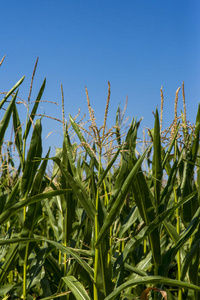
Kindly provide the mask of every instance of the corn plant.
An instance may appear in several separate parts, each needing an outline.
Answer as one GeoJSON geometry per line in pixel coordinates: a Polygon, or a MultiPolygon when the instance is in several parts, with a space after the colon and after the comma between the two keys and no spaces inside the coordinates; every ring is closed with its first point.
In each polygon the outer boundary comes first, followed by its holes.
{"type": "Polygon", "coordinates": [[[127,130],[123,129],[124,112],[118,106],[115,125],[109,129],[106,127],[111,90],[108,82],[108,95],[102,127],[97,126],[94,111],[91,106],[87,88],[86,95],[90,118],[89,124],[70,115],[68,121],[64,121],[64,98],[63,89],[61,84],[62,100],[63,146],[57,149],[54,157],[49,157],[50,151],[42,154],[42,120],[37,117],[37,110],[45,87],[46,79],[42,84],[32,110],[30,101],[33,80],[37,64],[36,60],[27,105],[27,116],[24,130],[20,119],[16,102],[23,78],[8,92],[0,103],[0,109],[6,106],[7,100],[11,98],[0,124],[1,162],[0,197],[1,250],[0,255],[0,294],[3,299],[81,299],[91,300],[132,299],[200,299],[199,276],[199,217],[200,213],[199,202],[200,175],[199,164],[200,105],[198,109],[195,125],[191,125],[187,122],[185,105],[184,84],[182,85],[184,110],[179,118],[177,114],[178,95],[180,88],[176,91],[174,120],[169,129],[162,130],[163,106],[163,93],[161,88],[161,113],[156,108],[154,128],[148,131],[149,135],[148,145],[140,151],[137,136],[141,120],[133,119],[127,130]],[[14,141],[5,145],[4,140],[6,130],[11,120],[14,128],[14,141]],[[19,158],[17,167],[12,155],[12,145],[17,148],[19,158]],[[47,172],[48,161],[53,161],[52,172],[47,172]],[[27,150],[27,139],[31,141],[27,150]]]}

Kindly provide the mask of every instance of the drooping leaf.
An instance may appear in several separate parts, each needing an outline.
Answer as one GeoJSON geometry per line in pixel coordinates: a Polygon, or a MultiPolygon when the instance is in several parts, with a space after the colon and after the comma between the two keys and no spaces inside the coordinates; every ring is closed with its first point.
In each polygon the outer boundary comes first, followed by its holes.
{"type": "Polygon", "coordinates": [[[142,277],[127,281],[114,290],[111,294],[106,297],[105,300],[109,300],[116,299],[117,295],[119,294],[125,289],[129,287],[134,287],[134,286],[142,284],[142,285],[151,284],[159,284],[171,286],[174,286],[182,288],[195,290],[200,292],[200,288],[199,286],[177,280],[174,280],[172,279],[159,276],[147,276],[143,277],[142,277]]]}
{"type": "Polygon", "coordinates": [[[4,224],[7,220],[17,212],[26,206],[36,202],[56,196],[61,194],[70,193],[71,191],[71,189],[67,189],[65,190],[57,190],[44,192],[40,194],[36,195],[32,197],[29,197],[22,201],[20,201],[14,204],[3,212],[0,216],[0,225],[4,224]]]}
{"type": "Polygon", "coordinates": [[[82,284],[73,276],[67,276],[62,278],[65,283],[72,292],[77,300],[91,300],[91,299],[84,288],[82,284]]]}
{"type": "Polygon", "coordinates": [[[92,268],[79,256],[75,250],[69,247],[67,247],[59,243],[40,236],[37,236],[33,238],[15,238],[7,240],[1,240],[0,238],[0,245],[4,245],[15,244],[17,247],[19,243],[30,242],[35,242],[44,241],[52,245],[56,248],[60,250],[62,253],[66,253],[71,256],[79,263],[82,268],[86,270],[90,277],[93,282],[94,273],[92,268]]]}

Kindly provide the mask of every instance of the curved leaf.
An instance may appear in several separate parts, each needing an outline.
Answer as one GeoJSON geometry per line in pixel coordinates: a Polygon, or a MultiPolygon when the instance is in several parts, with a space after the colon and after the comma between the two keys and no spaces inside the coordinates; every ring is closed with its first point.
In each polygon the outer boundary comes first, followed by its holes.
{"type": "Polygon", "coordinates": [[[82,284],[73,276],[67,276],[62,278],[65,283],[72,292],[77,300],[91,300],[91,299],[88,295],[82,284]]]}
{"type": "Polygon", "coordinates": [[[13,205],[4,211],[0,216],[0,225],[4,224],[5,222],[9,220],[11,216],[12,216],[18,211],[24,207],[33,203],[59,195],[67,193],[71,193],[71,189],[67,189],[63,190],[56,190],[52,191],[44,192],[35,196],[30,197],[13,205]]]}
{"type": "Polygon", "coordinates": [[[93,270],[77,253],[74,249],[63,245],[59,243],[48,239],[44,237],[38,236],[33,237],[35,238],[15,238],[7,240],[3,239],[5,240],[0,239],[0,245],[5,245],[14,244],[18,244],[16,245],[17,247],[19,243],[31,242],[35,242],[44,241],[52,245],[63,253],[65,253],[71,256],[86,270],[90,277],[93,282],[94,273],[93,270]]]}
{"type": "Polygon", "coordinates": [[[24,75],[11,89],[6,95],[0,103],[0,109],[1,109],[3,105],[9,97],[23,81],[25,77],[24,75]]]}
{"type": "Polygon", "coordinates": [[[144,276],[146,277],[142,277],[131,280],[129,280],[121,285],[117,288],[109,295],[105,298],[105,300],[109,300],[116,299],[117,295],[119,295],[124,289],[138,285],[154,284],[158,285],[159,284],[172,286],[176,286],[181,288],[190,289],[200,292],[200,287],[189,283],[171,279],[159,276],[144,276]]]}

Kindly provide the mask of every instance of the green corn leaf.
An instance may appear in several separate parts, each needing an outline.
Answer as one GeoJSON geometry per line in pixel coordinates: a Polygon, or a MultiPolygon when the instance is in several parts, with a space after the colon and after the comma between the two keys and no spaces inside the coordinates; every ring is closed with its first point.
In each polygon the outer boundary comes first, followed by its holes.
{"type": "Polygon", "coordinates": [[[9,97],[9,96],[13,94],[13,92],[18,88],[16,87],[20,87],[19,86],[23,81],[25,77],[24,75],[13,87],[12,89],[11,87],[11,89],[6,95],[0,103],[0,109],[1,109],[3,105],[9,97]]]}
{"type": "Polygon", "coordinates": [[[20,189],[19,190],[20,185],[20,181],[22,180],[19,179],[14,186],[10,194],[8,195],[5,207],[4,206],[4,211],[8,209],[12,206],[15,201],[16,203],[17,195],[19,198],[19,194],[18,196],[20,189]]]}
{"type": "Polygon", "coordinates": [[[63,152],[67,151],[66,155],[67,153],[67,159],[69,162],[72,172],[73,176],[75,177],[77,176],[77,172],[75,164],[75,156],[73,156],[72,151],[72,147],[67,129],[66,130],[64,134],[63,148],[63,152]]]}
{"type": "Polygon", "coordinates": [[[42,97],[45,87],[46,83],[46,78],[45,78],[39,92],[34,105],[28,121],[26,125],[25,131],[23,136],[23,140],[26,140],[30,130],[31,126],[31,124],[32,124],[35,117],[36,112],[40,101],[42,97]]]}
{"type": "MultiPolygon", "coordinates": [[[[198,201],[200,207],[200,168],[197,168],[197,182],[198,196],[198,201]]],[[[200,146],[199,148],[199,153],[198,151],[197,162],[196,160],[197,164],[198,165],[200,166],[200,146]]]]}
{"type": "Polygon", "coordinates": [[[178,163],[176,160],[171,168],[167,182],[167,183],[161,195],[159,211],[159,213],[163,212],[168,206],[170,198],[174,192],[174,186],[176,186],[177,181],[178,163]]]}
{"type": "MultiPolygon", "coordinates": [[[[43,298],[40,299],[42,300],[50,300],[62,297],[64,297],[72,292],[68,291],[67,292],[57,293],[53,295],[43,298]]],[[[44,289],[46,290],[46,286],[44,289]]]]}
{"type": "MultiPolygon", "coordinates": [[[[10,270],[14,269],[17,263],[18,257],[19,256],[18,251],[18,244],[14,244],[9,248],[8,253],[7,252],[4,262],[3,260],[3,264],[0,269],[0,286],[3,286],[3,283],[4,281],[7,277],[10,270]]],[[[4,242],[9,241],[7,240],[3,240],[4,242]]]]}
{"type": "Polygon", "coordinates": [[[125,198],[134,178],[136,175],[145,157],[146,153],[148,150],[147,148],[138,160],[126,179],[123,184],[121,190],[110,211],[100,231],[96,242],[96,246],[98,246],[101,242],[109,230],[109,229],[117,215],[122,206],[123,206],[125,198]]]}
{"type": "MultiPolygon", "coordinates": [[[[143,220],[147,226],[151,223],[150,222],[154,220],[156,216],[151,198],[152,198],[152,194],[148,186],[144,176],[142,172],[139,172],[136,176],[133,182],[133,192],[135,201],[138,208],[141,216],[143,220]]],[[[156,228],[149,236],[150,243],[154,261],[155,263],[160,264],[161,262],[160,239],[158,228],[156,228]]]]}
{"type": "MultiPolygon", "coordinates": [[[[189,270],[189,274],[190,282],[194,284],[199,286],[199,270],[200,256],[200,252],[198,251],[193,258],[193,260],[191,264],[190,265],[189,270]]],[[[199,300],[200,293],[195,293],[196,295],[195,299],[199,300]]]]}
{"type": "Polygon", "coordinates": [[[199,147],[199,143],[200,127],[200,103],[198,106],[198,110],[196,120],[194,136],[193,143],[191,148],[191,152],[192,162],[195,163],[196,161],[196,159],[199,147]]]}
{"type": "Polygon", "coordinates": [[[84,288],[82,284],[73,276],[65,276],[67,277],[63,277],[62,279],[68,287],[72,292],[77,300],[91,300],[91,299],[84,288]]]}
{"type": "Polygon", "coordinates": [[[36,195],[42,192],[43,188],[42,186],[42,182],[44,178],[47,166],[50,150],[51,149],[49,149],[46,155],[44,160],[41,165],[36,175],[32,186],[31,195],[32,196],[36,195]]]}
{"type": "Polygon", "coordinates": [[[165,168],[168,175],[169,177],[170,171],[170,164],[168,163],[167,162],[169,158],[171,151],[174,145],[177,138],[177,135],[179,131],[180,121],[178,124],[172,140],[170,143],[170,144],[166,152],[166,154],[163,148],[162,149],[162,160],[163,158],[162,163],[162,169],[164,169],[165,168]]]}
{"type": "Polygon", "coordinates": [[[37,169],[40,163],[40,161],[34,161],[34,158],[40,158],[42,153],[42,136],[41,138],[42,129],[41,120],[39,119],[35,123],[33,132],[30,145],[27,156],[23,172],[21,186],[21,190],[22,194],[27,194],[30,190],[32,186],[34,178],[36,174],[37,169]]]}
{"type": "MultiPolygon", "coordinates": [[[[46,252],[49,254],[51,250],[49,250],[50,246],[47,251],[47,248],[42,248],[33,259],[34,263],[34,264],[31,265],[29,271],[29,275],[27,279],[27,292],[33,286],[37,284],[37,285],[40,284],[43,275],[41,271],[44,266],[44,264],[46,256],[46,252]]],[[[61,271],[60,269],[59,271],[61,271]]],[[[55,272],[54,274],[56,274],[55,272]]]]}
{"type": "Polygon", "coordinates": [[[107,174],[115,162],[118,157],[121,150],[121,148],[120,146],[110,162],[109,163],[106,168],[100,176],[101,177],[99,179],[97,184],[99,187],[105,178],[107,174]]]}
{"type": "Polygon", "coordinates": [[[161,183],[163,172],[161,156],[161,148],[160,131],[160,127],[159,120],[158,111],[156,108],[155,123],[154,127],[153,144],[153,166],[152,164],[154,183],[154,193],[156,206],[156,210],[158,213],[158,209],[160,202],[160,195],[161,183]]]}
{"type": "Polygon", "coordinates": [[[137,124],[136,120],[132,120],[132,122],[126,137],[125,142],[122,146],[122,155],[121,153],[122,159],[121,166],[118,174],[117,177],[113,190],[111,198],[108,204],[108,210],[110,210],[113,205],[113,204],[121,191],[122,186],[126,180],[130,171],[129,172],[129,167],[132,168],[133,162],[133,160],[135,164],[137,160],[135,154],[136,143],[137,133],[137,129],[139,125],[139,121],[137,124]]]}
{"type": "Polygon", "coordinates": [[[154,284],[159,285],[159,284],[171,286],[174,286],[182,288],[189,289],[200,292],[200,287],[189,283],[171,279],[159,276],[145,276],[143,277],[138,278],[131,280],[129,280],[124,283],[117,288],[109,295],[105,298],[105,300],[109,300],[116,299],[117,295],[118,295],[125,289],[129,287],[133,287],[139,285],[154,284]]]}
{"type": "Polygon", "coordinates": [[[186,241],[191,237],[193,233],[196,229],[200,221],[200,206],[197,211],[189,224],[185,231],[182,233],[180,238],[177,243],[174,247],[174,251],[176,251],[177,252],[186,241]]]}
{"type": "Polygon", "coordinates": [[[16,92],[7,108],[5,113],[0,123],[0,148],[1,146],[2,145],[4,136],[9,123],[10,119],[14,106],[15,102],[18,92],[16,92]]]}
{"type": "Polygon", "coordinates": [[[134,206],[131,210],[130,212],[125,219],[122,224],[119,231],[119,235],[118,233],[120,240],[124,234],[136,221],[138,217],[138,213],[139,214],[137,206],[134,206]]]}
{"type": "Polygon", "coordinates": [[[44,237],[36,236],[32,238],[16,238],[5,240],[0,239],[0,245],[4,245],[15,244],[15,245],[17,248],[19,243],[35,242],[44,241],[48,243],[58,249],[63,253],[65,253],[73,257],[82,268],[86,270],[90,277],[93,282],[94,273],[92,268],[79,256],[75,250],[69,247],[67,247],[59,243],[48,239],[44,237]]]}
{"type": "Polygon", "coordinates": [[[196,229],[200,221],[200,208],[199,208],[188,226],[181,236],[177,243],[170,249],[164,255],[162,264],[160,267],[160,274],[165,276],[166,275],[170,265],[176,254],[192,235],[193,233],[196,229]]]}
{"type": "Polygon", "coordinates": [[[63,190],[56,190],[52,191],[44,192],[40,194],[36,195],[32,197],[28,197],[24,200],[17,203],[13,205],[4,211],[0,216],[0,225],[1,225],[8,221],[10,218],[11,217],[24,207],[33,203],[59,195],[67,193],[71,193],[71,189],[67,189],[63,190]]]}
{"type": "MultiPolygon", "coordinates": [[[[62,213],[64,217],[63,230],[63,244],[67,244],[70,238],[72,232],[72,228],[73,222],[75,218],[75,211],[76,203],[73,191],[71,194],[67,194],[60,197],[64,200],[62,203],[63,209],[62,213]]],[[[73,178],[76,178],[78,172],[77,171],[75,165],[75,154],[73,157],[72,153],[72,149],[73,145],[71,145],[67,130],[64,134],[63,150],[62,161],[63,166],[69,173],[73,178]]],[[[62,176],[61,181],[61,186],[62,188],[66,188],[70,187],[69,183],[68,182],[64,176],[62,176]]],[[[80,182],[79,177],[77,180],[80,182]]]]}
{"type": "Polygon", "coordinates": [[[168,233],[172,239],[174,243],[178,243],[176,242],[178,241],[180,237],[178,233],[177,234],[177,229],[172,225],[170,221],[167,221],[166,218],[163,222],[163,224],[165,228],[165,229],[168,233]]]}
{"type": "Polygon", "coordinates": [[[22,131],[22,124],[21,124],[17,109],[16,104],[14,104],[13,113],[13,124],[15,135],[15,144],[18,151],[19,156],[21,164],[22,168],[23,166],[23,160],[22,156],[23,148],[22,131]]]}
{"type": "Polygon", "coordinates": [[[77,197],[81,204],[84,209],[89,217],[93,220],[96,213],[96,210],[94,205],[92,201],[82,185],[80,181],[74,179],[70,174],[67,169],[66,170],[58,157],[53,157],[52,160],[56,162],[58,164],[63,175],[65,177],[71,188],[77,197]]]}
{"type": "Polygon", "coordinates": [[[156,229],[158,225],[162,222],[169,216],[177,209],[182,205],[188,201],[192,200],[191,199],[197,192],[195,191],[183,199],[176,205],[157,216],[149,225],[144,227],[138,234],[128,241],[122,253],[117,259],[114,267],[114,271],[118,271],[121,267],[126,261],[129,255],[135,250],[151,232],[156,229]]]}
{"type": "Polygon", "coordinates": [[[119,125],[120,117],[120,107],[118,107],[116,115],[116,125],[115,123],[116,127],[116,136],[118,145],[121,145],[120,129],[120,123],[119,125]]]}
{"type": "Polygon", "coordinates": [[[90,148],[90,147],[87,146],[87,142],[81,132],[78,126],[70,114],[69,118],[70,116],[70,122],[78,137],[81,143],[83,142],[83,146],[88,154],[92,159],[94,159],[95,166],[98,171],[99,168],[99,164],[95,156],[94,155],[94,154],[90,148]]]}
{"type": "MultiPolygon", "coordinates": [[[[37,224],[38,220],[42,218],[42,209],[41,202],[34,202],[36,203],[29,204],[27,208],[25,221],[21,233],[21,237],[30,237],[32,234],[34,228],[37,224]]],[[[30,197],[33,197],[43,192],[42,183],[43,178],[46,170],[48,160],[44,160],[41,165],[36,175],[33,183],[30,197]]],[[[48,158],[50,152],[50,148],[47,154],[45,158],[48,158]]]]}
{"type": "Polygon", "coordinates": [[[5,285],[1,287],[0,288],[0,295],[2,298],[5,294],[9,293],[9,291],[15,286],[12,284],[8,284],[6,285],[5,285]]]}
{"type": "MultiPolygon", "coordinates": [[[[48,216],[48,220],[50,227],[51,227],[54,234],[56,240],[59,240],[60,236],[59,228],[58,223],[58,222],[55,217],[51,208],[50,203],[49,201],[45,201],[44,205],[46,213],[48,216]]],[[[61,219],[60,218],[61,213],[59,211],[59,217],[57,218],[61,219]]],[[[56,199],[58,197],[57,195],[56,199]]]]}
{"type": "MultiPolygon", "coordinates": [[[[200,105],[199,105],[196,119],[195,132],[191,133],[190,140],[192,144],[186,154],[183,171],[181,188],[181,193],[179,197],[179,198],[183,197],[188,194],[193,190],[193,185],[195,169],[195,165],[197,162],[197,154],[199,149],[199,145],[200,123],[200,105]]],[[[194,215],[199,205],[198,206],[197,198],[194,198],[188,203],[183,206],[183,220],[188,223],[189,223],[192,218],[194,215]]]]}
{"type": "MultiPolygon", "coordinates": [[[[194,166],[190,167],[190,163],[185,161],[184,160],[184,165],[182,175],[182,181],[180,185],[180,191],[178,195],[178,201],[187,195],[191,193],[193,189],[192,187],[192,183],[193,177],[191,171],[193,172],[194,168],[194,166]]],[[[193,216],[197,208],[198,204],[197,198],[196,200],[195,197],[190,201],[183,205],[182,214],[183,221],[189,223],[193,216]]]]}
{"type": "MultiPolygon", "coordinates": [[[[188,269],[191,264],[194,257],[198,252],[199,254],[200,248],[200,240],[199,238],[193,246],[192,246],[183,263],[181,275],[181,280],[183,281],[186,275],[186,273],[188,269]]],[[[197,276],[198,278],[198,275],[197,276]]]]}
{"type": "MultiPolygon", "coordinates": [[[[127,263],[125,263],[124,266],[125,270],[129,271],[130,273],[134,273],[134,275],[136,274],[140,276],[146,276],[148,275],[147,272],[143,271],[141,267],[140,266],[134,267],[127,263]]],[[[114,265],[114,264],[116,260],[116,258],[112,257],[111,260],[112,264],[114,265]]],[[[150,259],[151,261],[151,256],[150,259]]],[[[146,262],[145,263],[146,265],[146,262]]]]}

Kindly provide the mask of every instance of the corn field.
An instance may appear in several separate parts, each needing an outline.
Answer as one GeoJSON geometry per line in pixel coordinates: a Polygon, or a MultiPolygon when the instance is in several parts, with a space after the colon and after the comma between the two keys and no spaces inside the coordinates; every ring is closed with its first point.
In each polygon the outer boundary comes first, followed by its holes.
{"type": "MultiPolygon", "coordinates": [[[[148,130],[148,139],[139,144],[137,134],[141,121],[133,119],[128,127],[124,129],[124,112],[118,107],[116,114],[116,121],[112,128],[107,128],[107,117],[110,99],[110,83],[108,83],[108,95],[102,127],[96,125],[95,113],[90,104],[89,94],[86,88],[86,97],[90,116],[89,123],[70,115],[68,123],[64,118],[64,99],[63,90],[61,85],[63,108],[63,141],[62,148],[57,148],[54,157],[50,157],[50,150],[43,154],[42,133],[42,118],[36,115],[45,87],[45,79],[32,106],[30,102],[32,81],[27,104],[27,118],[21,122],[19,112],[18,95],[24,76],[5,94],[0,102],[0,108],[3,115],[0,125],[1,166],[0,177],[0,299],[64,299],[68,300],[159,299],[196,300],[200,299],[200,270],[199,266],[200,254],[200,158],[199,153],[200,105],[197,110],[196,122],[193,126],[187,121],[185,104],[184,83],[182,87],[183,111],[179,117],[176,113],[180,87],[176,90],[174,120],[169,128],[162,130],[163,108],[163,93],[161,88],[161,111],[156,110],[154,128],[148,130]],[[13,141],[5,144],[4,137],[10,123],[13,127],[13,141]],[[14,146],[18,154],[17,162],[12,156],[14,146]],[[52,170],[48,171],[48,162],[53,164],[52,170]]],[[[35,67],[32,82],[35,74],[35,67]]]]}

